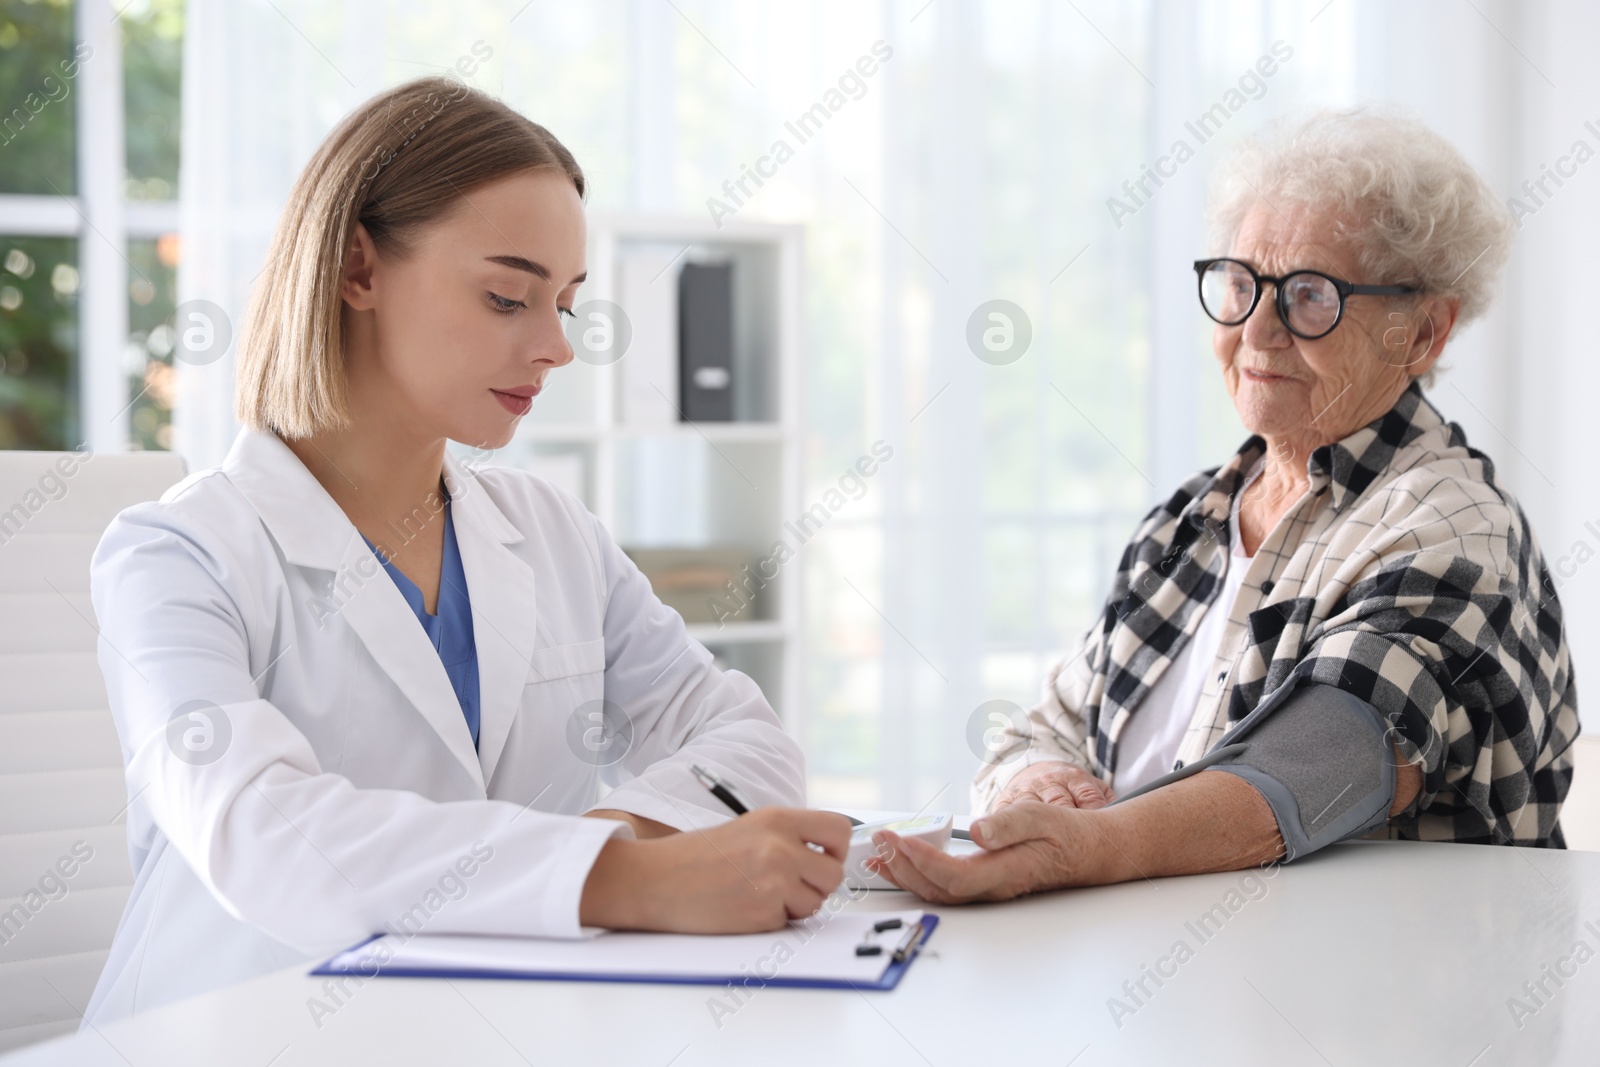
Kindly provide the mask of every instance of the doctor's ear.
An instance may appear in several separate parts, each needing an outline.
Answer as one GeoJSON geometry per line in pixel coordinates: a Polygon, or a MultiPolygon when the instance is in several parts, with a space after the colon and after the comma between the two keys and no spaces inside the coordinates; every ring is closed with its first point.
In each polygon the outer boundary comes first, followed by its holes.
{"type": "Polygon", "coordinates": [[[365,226],[357,222],[346,250],[345,258],[341,274],[341,296],[346,304],[356,310],[369,310],[375,307],[373,274],[377,261],[377,249],[365,226]]]}

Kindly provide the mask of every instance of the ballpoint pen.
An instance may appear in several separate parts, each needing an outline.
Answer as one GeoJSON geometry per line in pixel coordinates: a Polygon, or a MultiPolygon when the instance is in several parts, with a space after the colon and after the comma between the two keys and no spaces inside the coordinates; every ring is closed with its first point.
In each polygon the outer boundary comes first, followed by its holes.
{"type": "MultiPolygon", "coordinates": [[[[701,784],[736,815],[748,814],[749,806],[738,796],[733,787],[699,765],[691,765],[691,771],[701,784]]],[[[846,817],[853,826],[861,825],[861,820],[847,814],[846,817]]]]}
{"type": "Polygon", "coordinates": [[[702,767],[697,764],[691,766],[691,771],[701,784],[736,815],[748,814],[749,808],[739,797],[729,785],[702,767]]]}

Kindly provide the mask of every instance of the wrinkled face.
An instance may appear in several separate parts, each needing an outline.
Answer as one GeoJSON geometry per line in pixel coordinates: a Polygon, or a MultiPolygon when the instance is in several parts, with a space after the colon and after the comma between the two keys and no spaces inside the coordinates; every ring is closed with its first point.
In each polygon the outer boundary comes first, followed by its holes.
{"type": "MultiPolygon", "coordinates": [[[[1329,335],[1310,341],[1287,330],[1275,308],[1276,286],[1264,282],[1262,297],[1248,319],[1238,326],[1214,325],[1213,348],[1238,414],[1247,429],[1268,439],[1321,445],[1339,440],[1386,412],[1412,378],[1432,365],[1438,353],[1422,358],[1412,343],[1418,332],[1409,304],[1390,296],[1354,295],[1347,299],[1343,317],[1329,335]]],[[[1332,216],[1311,209],[1260,205],[1246,216],[1228,256],[1250,263],[1259,274],[1281,276],[1300,269],[1315,270],[1355,284],[1390,284],[1397,280],[1363,277],[1353,248],[1337,236],[1332,216]]]]}
{"type": "Polygon", "coordinates": [[[516,174],[473,189],[448,214],[414,234],[403,257],[377,256],[372,268],[370,300],[377,366],[355,369],[364,389],[373,385],[396,416],[412,419],[423,439],[442,437],[489,449],[504,446],[551,372],[574,359],[562,326],[585,275],[586,228],[581,199],[571,181],[558,170],[544,169],[516,174]]]}

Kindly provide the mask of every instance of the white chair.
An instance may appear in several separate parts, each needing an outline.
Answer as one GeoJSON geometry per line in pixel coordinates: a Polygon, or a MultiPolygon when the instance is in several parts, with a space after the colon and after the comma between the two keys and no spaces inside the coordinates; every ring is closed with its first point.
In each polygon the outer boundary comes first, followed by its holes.
{"type": "Polygon", "coordinates": [[[132,883],[123,813],[127,801],[121,753],[96,655],[97,626],[89,595],[89,560],[113,515],[135,503],[156,498],[185,475],[182,457],[166,452],[89,456],[52,452],[0,452],[0,1053],[75,1030],[101,970],[132,883]]]}

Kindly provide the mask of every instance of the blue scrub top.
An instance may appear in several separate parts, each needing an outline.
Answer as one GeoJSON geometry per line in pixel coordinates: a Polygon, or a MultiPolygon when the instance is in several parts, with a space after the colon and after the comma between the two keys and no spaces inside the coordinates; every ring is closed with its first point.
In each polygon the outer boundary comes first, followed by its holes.
{"type": "Polygon", "coordinates": [[[363,539],[378,558],[408,603],[439,654],[467,722],[476,749],[478,743],[480,720],[479,677],[470,601],[450,510],[450,500],[446,497],[441,581],[435,615],[426,613],[422,591],[363,535],[363,539]]]}

